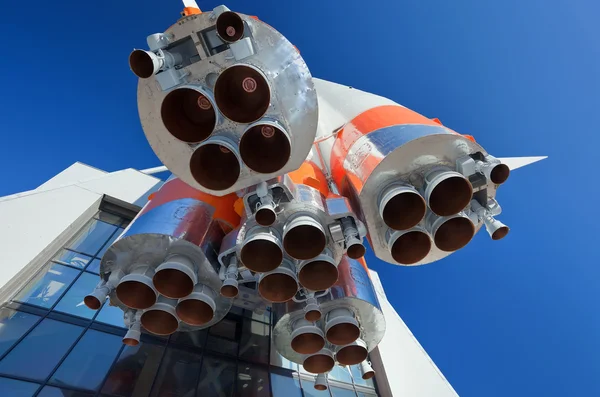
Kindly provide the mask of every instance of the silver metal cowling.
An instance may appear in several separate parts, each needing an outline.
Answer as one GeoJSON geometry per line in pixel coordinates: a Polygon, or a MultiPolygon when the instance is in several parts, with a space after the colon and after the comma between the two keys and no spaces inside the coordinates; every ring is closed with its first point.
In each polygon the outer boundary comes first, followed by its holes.
{"type": "MultiPolygon", "coordinates": [[[[327,313],[336,309],[349,309],[358,321],[361,331],[360,337],[366,344],[369,352],[376,347],[383,337],[385,330],[385,320],[372,284],[366,270],[359,261],[350,259],[344,256],[338,267],[340,274],[338,281],[325,295],[318,298],[319,306],[324,315],[316,324],[324,331],[327,313]]],[[[273,320],[274,324],[273,337],[277,351],[288,360],[302,364],[306,357],[293,350],[291,345],[295,324],[304,319],[304,303],[292,301],[282,304],[273,304],[273,320]]]]}
{"type": "Polygon", "coordinates": [[[317,97],[309,70],[299,53],[287,39],[267,24],[239,13],[244,25],[244,37],[235,43],[227,44],[228,48],[220,52],[207,52],[207,48],[217,44],[216,40],[223,44],[217,36],[213,35],[216,19],[211,11],[201,14],[184,17],[166,31],[165,35],[173,44],[190,37],[200,60],[176,70],[182,75],[180,85],[164,91],[156,83],[161,73],[146,79],[140,79],[138,86],[138,109],[144,131],[151,146],[161,161],[176,175],[189,185],[211,194],[219,196],[233,192],[297,169],[305,159],[311,148],[317,129],[318,108],[317,97]],[[238,180],[228,188],[217,190],[207,188],[198,183],[191,173],[189,160],[198,145],[185,143],[169,134],[161,119],[161,105],[165,96],[174,89],[187,85],[202,87],[212,97],[217,79],[225,71],[238,65],[256,69],[268,84],[270,92],[270,103],[263,116],[252,122],[234,122],[223,116],[216,106],[218,117],[211,137],[226,136],[238,146],[244,133],[250,125],[264,119],[269,123],[277,123],[289,138],[291,150],[288,162],[277,172],[262,174],[252,170],[242,163],[238,180]]]}
{"type": "MultiPolygon", "coordinates": [[[[100,271],[102,278],[114,271],[123,271],[126,275],[135,267],[143,265],[154,270],[174,255],[181,255],[186,257],[194,264],[198,282],[209,287],[214,291],[219,291],[222,283],[215,268],[217,266],[216,253],[211,252],[213,244],[218,246],[224,234],[218,222],[212,219],[214,208],[196,199],[186,198],[168,202],[151,209],[136,218],[107,251],[101,260],[100,271]]],[[[213,319],[202,326],[191,326],[180,321],[178,331],[189,331],[205,328],[218,322],[226,315],[232,304],[232,300],[218,295],[214,299],[216,305],[213,319]]],[[[115,290],[109,296],[112,305],[117,306],[125,311],[130,309],[118,299],[115,290]]]]}

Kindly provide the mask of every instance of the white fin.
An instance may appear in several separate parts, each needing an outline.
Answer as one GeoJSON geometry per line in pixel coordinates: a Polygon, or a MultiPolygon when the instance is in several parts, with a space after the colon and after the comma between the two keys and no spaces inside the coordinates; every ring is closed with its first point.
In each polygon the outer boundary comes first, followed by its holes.
{"type": "Polygon", "coordinates": [[[530,157],[514,157],[498,158],[502,163],[507,165],[511,169],[509,170],[514,170],[531,164],[542,160],[547,158],[549,156],[534,156],[530,157]]]}

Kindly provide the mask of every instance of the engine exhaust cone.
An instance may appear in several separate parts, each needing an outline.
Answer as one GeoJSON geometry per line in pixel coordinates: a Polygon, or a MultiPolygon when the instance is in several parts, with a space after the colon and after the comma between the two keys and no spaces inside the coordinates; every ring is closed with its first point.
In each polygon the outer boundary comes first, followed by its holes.
{"type": "Polygon", "coordinates": [[[353,314],[350,310],[342,308],[343,309],[334,309],[327,314],[327,319],[325,328],[326,338],[329,342],[335,345],[341,345],[339,346],[347,345],[355,341],[360,335],[360,331],[358,323],[353,314]]]}
{"type": "Polygon", "coordinates": [[[220,290],[220,294],[225,297],[228,298],[235,298],[239,293],[238,283],[236,279],[229,278],[225,280],[224,280],[223,284],[220,290]]]}
{"type": "Polygon", "coordinates": [[[122,343],[129,346],[137,346],[139,343],[141,335],[141,333],[139,325],[138,324],[137,329],[135,326],[129,329],[126,334],[122,339],[122,343]]]}
{"type": "Polygon", "coordinates": [[[213,104],[209,97],[200,91],[192,88],[179,88],[172,91],[166,95],[161,105],[161,117],[165,127],[176,139],[188,143],[198,143],[207,139],[212,133],[216,125],[217,117],[213,104]]]}
{"type": "Polygon", "coordinates": [[[327,372],[331,370],[334,366],[335,362],[333,358],[333,353],[329,349],[325,348],[320,351],[314,354],[309,356],[304,360],[303,365],[305,370],[311,373],[317,374],[327,372]]]}
{"type": "Polygon", "coordinates": [[[275,173],[283,168],[287,163],[291,154],[291,143],[288,134],[274,123],[266,124],[261,123],[251,127],[243,133],[240,143],[240,155],[245,164],[251,169],[257,172],[265,174],[275,173]]]}
{"type": "Polygon", "coordinates": [[[372,378],[375,376],[375,372],[369,362],[365,360],[365,361],[361,362],[360,365],[360,371],[362,376],[361,376],[363,380],[367,380],[372,378]]]}
{"type": "Polygon", "coordinates": [[[253,67],[245,65],[234,65],[223,71],[216,80],[214,91],[216,104],[223,115],[234,122],[243,123],[250,123],[256,121],[264,115],[269,107],[271,97],[270,88],[266,79],[261,72],[253,67]]]}
{"type": "Polygon", "coordinates": [[[274,209],[274,204],[270,203],[266,205],[263,205],[256,211],[255,216],[256,221],[259,225],[267,227],[272,225],[276,219],[276,213],[274,209]]]}
{"type": "Polygon", "coordinates": [[[338,279],[338,269],[333,259],[330,255],[323,254],[312,260],[300,264],[298,276],[301,285],[310,290],[315,291],[320,291],[332,287],[338,279]]]}
{"type": "Polygon", "coordinates": [[[130,68],[135,75],[140,78],[148,78],[154,75],[160,68],[160,64],[155,54],[151,52],[143,50],[137,49],[132,51],[129,57],[129,64],[130,68]]]}
{"type": "Polygon", "coordinates": [[[177,299],[188,296],[192,291],[197,281],[197,277],[194,264],[187,258],[179,255],[169,259],[158,267],[153,278],[154,285],[157,291],[163,295],[170,298],[177,299]]]}
{"type": "Polygon", "coordinates": [[[325,374],[321,373],[322,374],[318,374],[315,380],[314,388],[320,391],[324,391],[328,389],[327,382],[327,377],[325,374]]]}
{"type": "Polygon", "coordinates": [[[494,167],[490,174],[490,178],[493,183],[499,185],[505,183],[508,178],[509,178],[510,174],[510,168],[505,164],[499,164],[495,166],[494,167]]]}
{"type": "Polygon", "coordinates": [[[282,263],[283,257],[280,240],[274,235],[265,231],[258,231],[255,233],[250,232],[243,245],[240,252],[240,258],[243,264],[249,269],[256,272],[262,273],[274,270],[282,263]]]}
{"type": "Polygon", "coordinates": [[[240,164],[236,154],[235,154],[233,146],[221,140],[215,140],[199,146],[192,155],[190,161],[190,170],[195,180],[201,185],[207,189],[218,191],[227,189],[233,186],[238,180],[240,173],[240,164]]]}
{"type": "Polygon", "coordinates": [[[100,285],[93,290],[90,294],[84,297],[84,304],[89,308],[93,310],[98,310],[107,298],[107,296],[110,292],[110,288],[105,285],[100,285]]]}
{"type": "Polygon", "coordinates": [[[179,301],[176,308],[177,316],[184,322],[193,326],[200,326],[209,322],[213,319],[216,308],[215,300],[216,296],[215,292],[208,286],[201,284],[197,284],[194,288],[192,293],[179,301]]]}
{"type": "Polygon", "coordinates": [[[368,355],[368,351],[365,342],[360,339],[358,339],[352,343],[348,345],[339,347],[336,353],[336,358],[339,363],[343,365],[355,365],[360,363],[366,359],[368,355]]]}
{"type": "Polygon", "coordinates": [[[303,215],[293,219],[284,227],[283,244],[286,251],[292,258],[303,260],[312,259],[321,253],[325,249],[327,241],[324,229],[319,222],[307,215],[303,215]]]}
{"type": "Polygon", "coordinates": [[[442,169],[438,169],[429,173],[426,177],[426,182],[425,197],[431,210],[436,214],[440,216],[448,216],[456,214],[464,209],[470,203],[473,193],[472,185],[466,177],[457,172],[442,169]]]}
{"type": "Polygon", "coordinates": [[[424,259],[429,254],[432,245],[430,236],[425,231],[418,228],[414,228],[407,231],[398,231],[391,234],[388,242],[391,252],[391,254],[395,261],[401,264],[408,265],[416,263],[424,259]]]}
{"type": "Polygon", "coordinates": [[[323,331],[314,324],[306,320],[299,320],[296,324],[293,331],[291,345],[292,349],[298,353],[303,354],[314,354],[321,350],[325,345],[325,341],[323,331]]]}
{"type": "Polygon", "coordinates": [[[416,189],[410,186],[397,185],[389,188],[384,192],[380,201],[379,208],[380,215],[384,221],[386,225],[395,230],[407,230],[417,225],[424,217],[427,209],[426,202],[416,189]]]}
{"type": "Polygon", "coordinates": [[[244,25],[243,21],[239,15],[234,12],[226,11],[219,15],[216,22],[216,27],[217,33],[222,40],[226,42],[231,43],[237,41],[243,37],[244,31],[244,25]]]}
{"type": "Polygon", "coordinates": [[[484,218],[484,223],[487,231],[493,240],[500,240],[504,238],[509,233],[510,229],[505,225],[501,222],[497,220],[492,217],[484,218]]]}
{"type": "Polygon", "coordinates": [[[317,300],[313,295],[307,299],[304,309],[305,314],[304,317],[307,321],[311,322],[315,322],[321,319],[322,313],[317,300]]]}
{"type": "Polygon", "coordinates": [[[150,332],[157,335],[169,335],[177,331],[179,325],[179,321],[176,315],[176,311],[175,307],[178,301],[160,296],[157,303],[143,313],[140,320],[143,327],[150,332]]]}
{"type": "Polygon", "coordinates": [[[122,278],[116,289],[116,293],[119,300],[128,307],[141,310],[146,309],[154,305],[157,300],[157,294],[152,282],[152,277],[155,271],[147,266],[142,266],[135,269],[129,274],[122,278]]]}
{"type": "Polygon", "coordinates": [[[290,267],[290,265],[284,262],[280,267],[270,272],[262,274],[259,280],[258,289],[261,296],[268,301],[278,303],[286,302],[292,299],[298,290],[298,285],[295,273],[290,267]]]}
{"type": "Polygon", "coordinates": [[[435,244],[441,251],[452,252],[464,247],[471,241],[475,233],[475,227],[473,223],[466,214],[462,212],[453,216],[438,218],[434,221],[431,229],[435,244]]]}
{"type": "Polygon", "coordinates": [[[352,259],[358,259],[362,257],[363,257],[366,252],[366,249],[364,245],[360,243],[356,243],[347,248],[347,253],[348,257],[352,259]]]}

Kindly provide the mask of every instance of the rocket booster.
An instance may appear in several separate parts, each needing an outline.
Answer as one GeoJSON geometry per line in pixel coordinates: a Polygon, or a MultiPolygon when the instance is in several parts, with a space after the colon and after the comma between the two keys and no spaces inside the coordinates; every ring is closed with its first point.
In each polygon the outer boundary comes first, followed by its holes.
{"type": "Polygon", "coordinates": [[[181,19],[164,32],[147,36],[148,49],[135,49],[129,59],[131,69],[138,77],[138,108],[143,130],[154,152],[174,176],[161,187],[101,259],[100,282],[84,301],[89,308],[98,309],[106,299],[123,310],[128,331],[123,343],[137,345],[142,330],[161,335],[207,328],[222,319],[233,305],[260,312],[271,306],[276,350],[283,356],[318,375],[315,388],[327,388],[326,375],[335,365],[360,365],[364,380],[375,375],[366,356],[382,340],[386,325],[364,259],[367,240],[377,258],[394,265],[421,265],[437,261],[466,246],[483,226],[494,240],[505,238],[510,229],[494,217],[502,213],[496,194],[514,169],[542,158],[494,158],[472,137],[455,132],[436,119],[427,118],[384,97],[312,77],[298,50],[280,33],[255,17],[236,13],[223,6],[202,13],[193,0],[186,0],[181,19]]]}

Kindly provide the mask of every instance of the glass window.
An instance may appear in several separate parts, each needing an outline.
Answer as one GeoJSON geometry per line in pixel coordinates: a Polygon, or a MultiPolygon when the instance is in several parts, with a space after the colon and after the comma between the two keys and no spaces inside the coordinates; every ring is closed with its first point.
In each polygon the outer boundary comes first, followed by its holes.
{"type": "Polygon", "coordinates": [[[201,362],[202,356],[197,354],[177,349],[169,348],[162,363],[152,391],[152,397],[173,396],[193,396],[195,392],[200,371],[201,362]]]}
{"type": "Polygon", "coordinates": [[[90,309],[84,304],[84,299],[86,295],[92,292],[100,280],[99,276],[83,272],[80,276],[61,299],[55,309],[57,311],[63,312],[77,316],[91,319],[97,311],[90,309]]]}
{"type": "Polygon", "coordinates": [[[238,322],[226,318],[209,328],[209,333],[205,349],[228,355],[236,356],[238,351],[238,343],[237,334],[238,322]]]}
{"type": "Polygon", "coordinates": [[[100,387],[105,376],[112,364],[122,345],[121,337],[114,335],[105,333],[89,329],[80,340],[52,377],[51,382],[57,385],[62,385],[75,387],[83,389],[96,390],[100,387]]]}
{"type": "Polygon", "coordinates": [[[187,345],[192,346],[198,348],[203,348],[205,343],[208,332],[205,328],[201,330],[189,332],[177,332],[171,336],[170,343],[187,345]]]}
{"type": "Polygon", "coordinates": [[[66,249],[62,249],[60,253],[53,258],[53,261],[59,262],[65,264],[75,267],[81,268],[83,269],[90,260],[91,258],[90,256],[75,252],[66,249]]]}
{"type": "Polygon", "coordinates": [[[335,397],[356,397],[356,392],[353,390],[344,389],[336,387],[330,387],[330,391],[332,396],[335,397]]]}
{"type": "Polygon", "coordinates": [[[244,318],[243,321],[241,338],[239,352],[239,357],[248,361],[268,364],[269,344],[269,337],[270,325],[250,320],[249,318],[244,318]]]}
{"type": "Polygon", "coordinates": [[[373,379],[363,380],[362,378],[362,374],[360,370],[360,365],[355,365],[350,367],[351,369],[355,384],[370,387],[374,387],[374,384],[373,379]]]}
{"type": "Polygon", "coordinates": [[[136,346],[125,346],[117,362],[111,371],[106,380],[102,389],[102,393],[110,394],[112,396],[126,397],[135,396],[148,396],[163,355],[164,347],[147,343],[141,343],[136,346]]]}
{"type": "Polygon", "coordinates": [[[269,374],[266,368],[265,368],[243,363],[238,363],[238,371],[236,396],[245,397],[270,397],[269,374]]]}
{"type": "Polygon", "coordinates": [[[375,392],[370,393],[357,391],[357,396],[360,397],[377,397],[377,394],[373,393],[375,392]]]}
{"type": "Polygon", "coordinates": [[[39,320],[39,316],[21,312],[6,308],[2,308],[0,311],[0,357],[26,332],[39,320]]]}
{"type": "Polygon", "coordinates": [[[67,247],[73,250],[94,256],[102,247],[111,236],[116,231],[117,227],[97,220],[91,220],[71,242],[67,247]]]}
{"type": "Polygon", "coordinates": [[[124,229],[120,228],[117,231],[108,241],[97,254],[96,256],[100,257],[100,259],[112,244],[122,233],[124,229]]]}
{"type": "Polygon", "coordinates": [[[272,393],[273,397],[302,397],[299,380],[294,378],[276,374],[271,372],[271,383],[272,393]]]}
{"type": "Polygon", "coordinates": [[[120,225],[123,219],[120,217],[107,212],[102,212],[101,210],[95,217],[95,219],[98,219],[104,222],[112,224],[118,226],[120,225]]]}
{"type": "Polygon", "coordinates": [[[288,369],[295,371],[298,371],[298,364],[290,361],[278,353],[274,345],[274,342],[272,342],[271,350],[271,354],[270,365],[288,369]]]}
{"type": "Polygon", "coordinates": [[[330,371],[328,378],[332,380],[335,380],[346,383],[352,383],[352,378],[347,368],[348,367],[344,367],[337,365],[330,371]]]}
{"type": "Polygon", "coordinates": [[[204,356],[197,392],[196,396],[207,396],[230,397],[234,395],[234,391],[236,374],[236,366],[235,362],[225,359],[208,356],[204,356]]]}
{"type": "Polygon", "coordinates": [[[33,305],[49,308],[53,306],[62,294],[76,277],[80,271],[61,265],[52,263],[45,266],[40,273],[23,288],[16,296],[15,300],[33,305]]]}
{"type": "Polygon", "coordinates": [[[244,310],[244,316],[252,318],[254,320],[266,323],[270,323],[270,309],[266,307],[263,314],[258,314],[253,311],[249,310],[244,310]]]}
{"type": "Polygon", "coordinates": [[[99,314],[95,319],[95,321],[100,322],[122,328],[125,328],[124,321],[124,315],[123,311],[119,308],[115,306],[111,306],[108,298],[105,303],[101,309],[99,314]]]}
{"type": "Polygon", "coordinates": [[[302,387],[304,394],[305,397],[329,397],[330,395],[329,391],[327,390],[323,391],[317,390],[314,387],[314,381],[307,381],[303,379],[302,380],[302,387]]]}
{"type": "Polygon", "coordinates": [[[38,397],[92,397],[95,395],[92,393],[88,393],[77,391],[62,389],[57,388],[49,386],[45,386],[42,390],[38,395],[38,397]]]}
{"type": "Polygon", "coordinates": [[[38,384],[0,377],[0,396],[21,397],[32,397],[39,387],[38,384]]]}
{"type": "Polygon", "coordinates": [[[99,274],[101,260],[97,258],[94,258],[89,264],[86,269],[87,271],[99,274]]]}
{"type": "Polygon", "coordinates": [[[45,319],[18,344],[0,363],[0,373],[3,373],[38,380],[45,380],[67,351],[75,341],[82,331],[81,327],[49,319],[45,319]]]}

